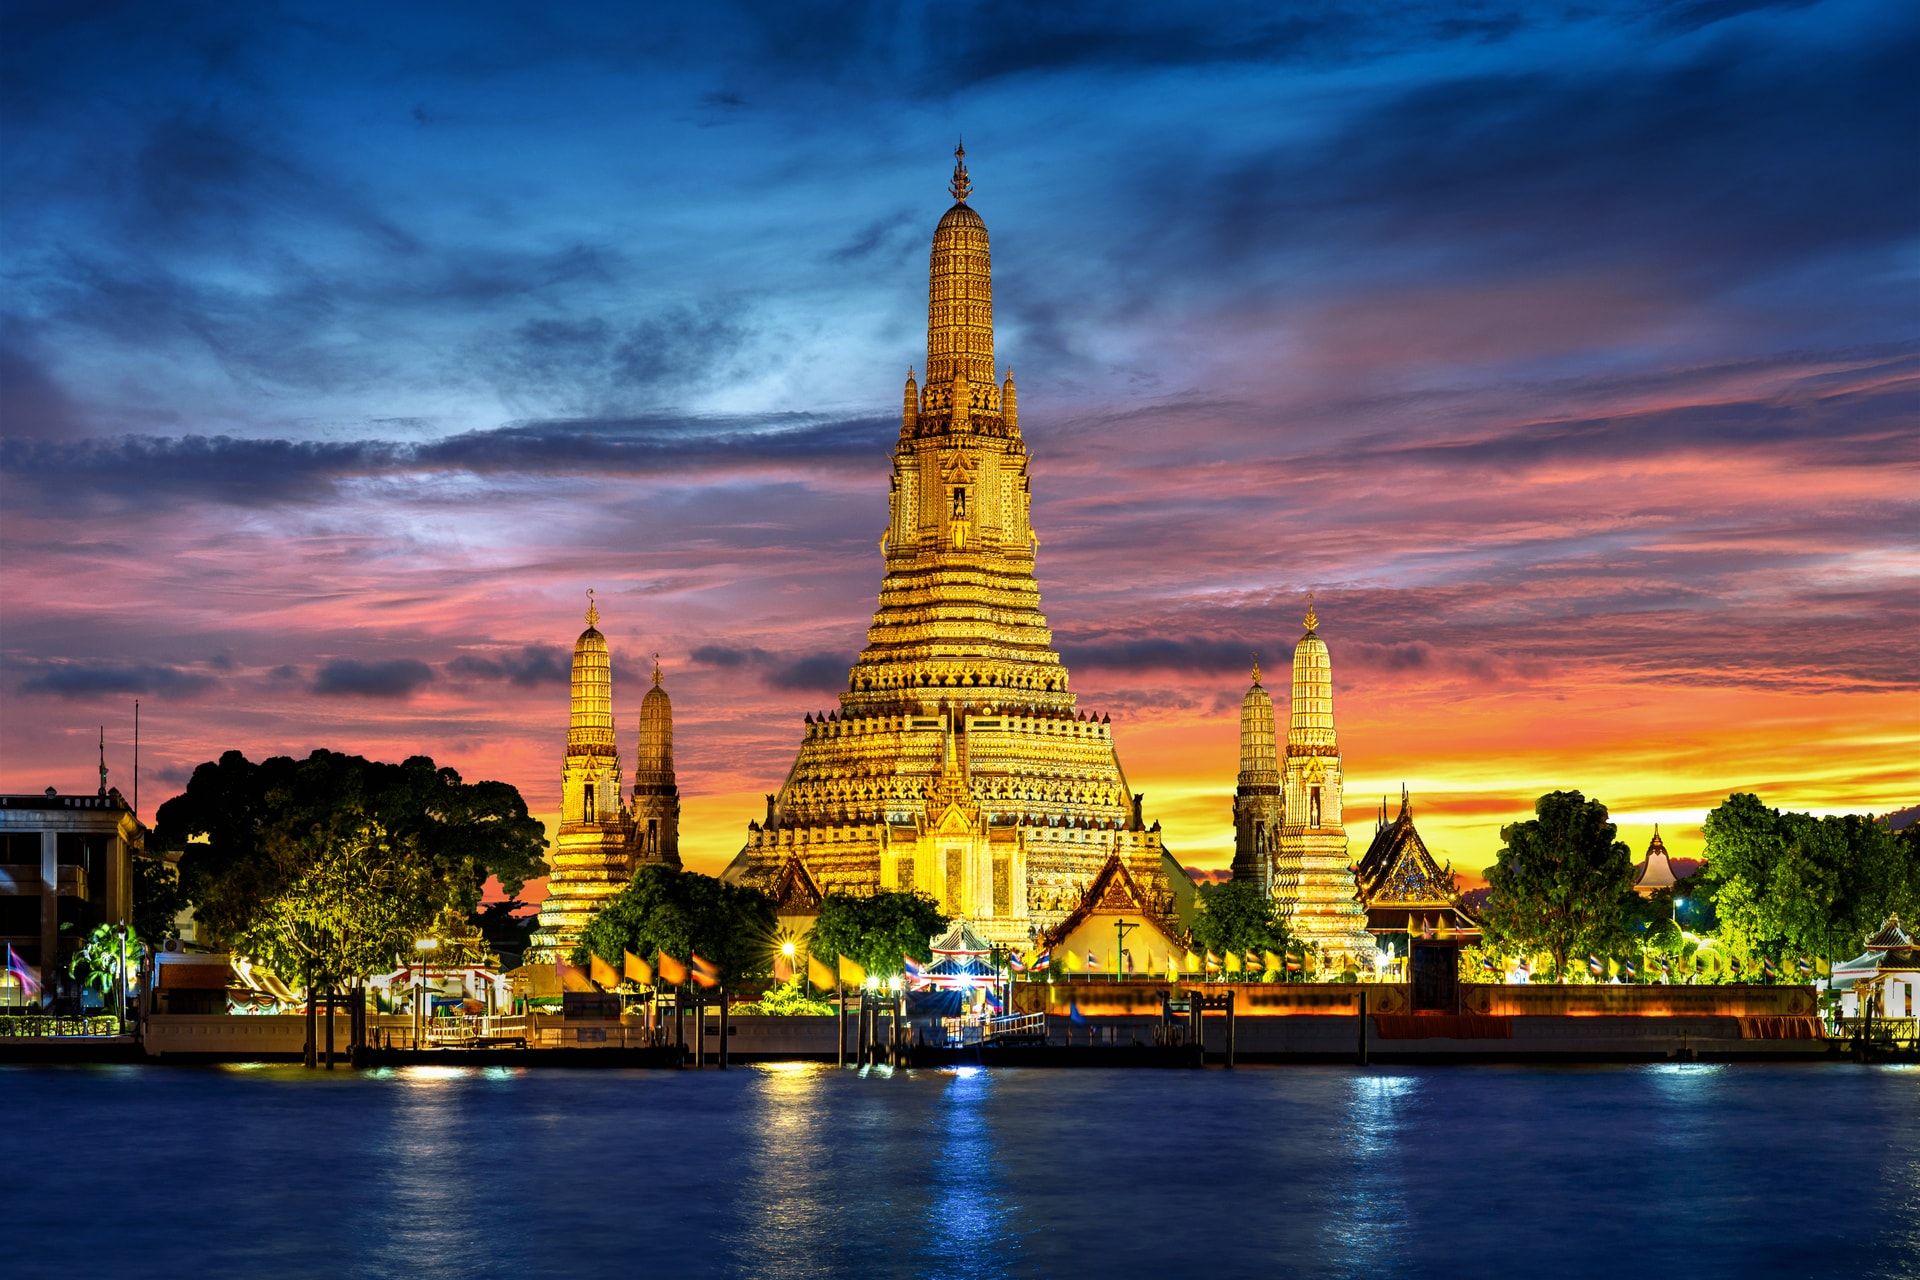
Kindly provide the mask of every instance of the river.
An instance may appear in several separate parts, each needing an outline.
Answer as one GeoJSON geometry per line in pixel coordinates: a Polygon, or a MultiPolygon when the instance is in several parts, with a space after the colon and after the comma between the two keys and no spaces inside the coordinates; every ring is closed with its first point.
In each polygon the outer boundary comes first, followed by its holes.
{"type": "Polygon", "coordinates": [[[1403,1276],[1710,1277],[1920,1275],[1920,1069],[1827,1065],[1386,1068],[1292,1067],[1225,1070],[850,1070],[798,1065],[673,1072],[420,1068],[332,1074],[289,1067],[0,1068],[0,1166],[8,1171],[11,1217],[0,1273],[10,1277],[147,1274],[214,1277],[397,1276],[1138,1277],[1403,1276]]]}

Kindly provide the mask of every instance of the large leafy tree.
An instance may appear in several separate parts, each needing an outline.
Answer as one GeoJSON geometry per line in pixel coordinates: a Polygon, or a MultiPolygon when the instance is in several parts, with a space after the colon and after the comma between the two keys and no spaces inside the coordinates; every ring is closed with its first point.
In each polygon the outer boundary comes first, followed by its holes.
{"type": "Polygon", "coordinates": [[[1865,938],[1891,913],[1912,914],[1920,902],[1920,871],[1909,845],[1873,819],[1858,814],[1821,818],[1802,813],[1784,813],[1764,805],[1756,795],[1740,793],[1710,812],[1705,822],[1707,867],[1701,876],[1712,896],[1724,939],[1737,952],[1780,959],[1802,954],[1839,960],[1857,954],[1865,938]]]}
{"type": "Polygon", "coordinates": [[[1192,929],[1194,947],[1224,955],[1229,952],[1240,954],[1247,951],[1285,953],[1289,938],[1278,903],[1258,886],[1250,881],[1230,881],[1225,883],[1203,886],[1192,929]]]}
{"type": "Polygon", "coordinates": [[[843,955],[857,962],[871,974],[884,976],[900,972],[906,955],[924,964],[932,960],[930,941],[948,928],[950,921],[932,898],[922,893],[889,891],[865,895],[830,893],[823,897],[818,917],[807,941],[811,952],[831,964],[843,955]]]}
{"type": "Polygon", "coordinates": [[[142,937],[158,942],[177,935],[176,918],[186,905],[186,898],[180,886],[178,871],[157,857],[136,856],[132,861],[133,928],[142,937]]]}
{"type": "Polygon", "coordinates": [[[409,892],[419,892],[428,918],[447,905],[471,912],[490,873],[512,894],[541,869],[542,829],[512,786],[497,782],[464,783],[457,772],[420,755],[395,765],[320,749],[303,760],[275,756],[256,764],[235,750],[196,768],[184,792],[160,806],[153,839],[160,847],[181,849],[180,887],[200,923],[215,941],[234,947],[242,937],[258,939],[258,927],[276,898],[300,878],[282,855],[320,832],[323,839],[343,839],[360,824],[376,824],[395,857],[404,857],[417,872],[404,878],[409,892]]]}
{"type": "Polygon", "coordinates": [[[768,973],[774,953],[775,909],[772,899],[760,890],[661,865],[641,867],[622,891],[602,906],[588,926],[571,959],[584,965],[592,953],[619,969],[628,950],[652,963],[662,951],[684,963],[695,953],[719,966],[724,981],[734,982],[768,973]]]}
{"type": "Polygon", "coordinates": [[[1499,945],[1549,954],[1557,980],[1565,973],[1571,956],[1585,952],[1609,952],[1620,942],[1632,892],[1632,860],[1627,844],[1618,840],[1606,806],[1575,791],[1558,791],[1541,796],[1535,807],[1536,818],[1502,827],[1503,847],[1487,876],[1491,891],[1485,921],[1488,934],[1499,945]]]}
{"type": "Polygon", "coordinates": [[[411,954],[414,941],[435,924],[431,867],[407,837],[393,838],[378,822],[350,812],[301,832],[273,830],[263,842],[262,859],[273,890],[230,941],[235,948],[266,963],[273,971],[314,989],[333,989],[393,966],[398,955],[411,954]]]}

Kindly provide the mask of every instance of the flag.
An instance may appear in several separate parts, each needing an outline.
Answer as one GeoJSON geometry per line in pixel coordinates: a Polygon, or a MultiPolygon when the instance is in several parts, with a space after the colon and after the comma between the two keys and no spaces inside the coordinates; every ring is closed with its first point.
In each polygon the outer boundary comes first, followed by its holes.
{"type": "Polygon", "coordinates": [[[1063,966],[1070,974],[1081,971],[1082,963],[1077,953],[1068,947],[1063,953],[1063,966]]]}
{"type": "Polygon", "coordinates": [[[1498,966],[1492,957],[1483,955],[1481,961],[1481,967],[1488,972],[1498,972],[1498,966]]]}
{"type": "Polygon", "coordinates": [[[1196,954],[1189,950],[1186,954],[1184,967],[1185,971],[1190,973],[1201,969],[1201,960],[1196,954]]]}
{"type": "Polygon", "coordinates": [[[1417,937],[1421,936],[1421,930],[1412,914],[1410,913],[1407,921],[1406,932],[1409,937],[1417,937]]]}
{"type": "Polygon", "coordinates": [[[624,956],[625,976],[636,983],[645,986],[650,986],[654,978],[653,969],[647,962],[628,950],[624,956]]]}
{"type": "Polygon", "coordinates": [[[1737,957],[1729,957],[1729,968],[1732,973],[1737,976],[1742,973],[1742,967],[1737,957]]]}
{"type": "Polygon", "coordinates": [[[1516,971],[1524,977],[1530,976],[1531,971],[1529,958],[1522,956],[1516,961],[1516,971]]]}
{"type": "Polygon", "coordinates": [[[1816,958],[1814,962],[1814,970],[1816,974],[1822,977],[1829,977],[1831,974],[1831,966],[1829,961],[1823,958],[1816,958]]]}
{"type": "Polygon", "coordinates": [[[7,970],[19,984],[23,995],[30,999],[38,996],[41,985],[38,970],[13,951],[7,943],[7,970]]]}
{"type": "Polygon", "coordinates": [[[604,990],[619,986],[620,974],[613,966],[597,954],[590,954],[590,970],[592,982],[604,990]]]}
{"type": "Polygon", "coordinates": [[[1603,971],[1603,967],[1601,962],[1598,957],[1590,953],[1588,960],[1588,967],[1591,975],[1598,977],[1603,971]]]}
{"type": "Polygon", "coordinates": [[[1101,971],[1101,965],[1096,952],[1090,948],[1087,953],[1087,969],[1089,973],[1092,973],[1101,971]]]}
{"type": "Polygon", "coordinates": [[[809,955],[808,964],[808,979],[814,987],[824,990],[833,988],[836,984],[836,976],[833,969],[817,956],[809,955]]]}
{"type": "Polygon", "coordinates": [[[910,979],[921,978],[925,976],[925,968],[910,955],[904,955],[904,972],[906,977],[910,979]]]}
{"type": "Polygon", "coordinates": [[[1632,960],[1629,959],[1623,962],[1622,970],[1626,978],[1630,983],[1637,975],[1637,970],[1632,960]]]}
{"type": "Polygon", "coordinates": [[[1008,964],[1010,969],[1015,972],[1026,972],[1030,966],[1028,962],[1023,960],[1020,954],[1016,950],[1008,953],[1008,964]]]}
{"type": "Polygon", "coordinates": [[[662,950],[658,958],[658,971],[661,979],[671,986],[684,985],[688,978],[688,971],[685,964],[662,950]]]}
{"type": "Polygon", "coordinates": [[[997,993],[991,989],[987,989],[984,993],[984,1004],[993,1011],[996,1016],[1004,1013],[1004,1003],[997,993]]]}
{"type": "Polygon", "coordinates": [[[1050,970],[1052,962],[1051,952],[1042,950],[1035,953],[1030,967],[1035,973],[1050,970]]]}
{"type": "Polygon", "coordinates": [[[1086,1018],[1078,1008],[1076,998],[1070,996],[1069,1009],[1069,1016],[1072,1022],[1079,1024],[1085,1024],[1086,1018]]]}
{"type": "Polygon", "coordinates": [[[793,965],[783,953],[776,953],[772,966],[772,975],[775,982],[782,984],[790,983],[793,979],[794,975],[793,965]]]}
{"type": "Polygon", "coordinates": [[[1260,970],[1261,966],[1260,957],[1250,948],[1243,958],[1247,972],[1255,972],[1260,970]]]}
{"type": "Polygon", "coordinates": [[[849,986],[858,987],[864,984],[867,975],[863,967],[855,961],[841,954],[838,958],[838,975],[841,982],[849,986]]]}
{"type": "Polygon", "coordinates": [[[1170,984],[1179,982],[1180,973],[1176,956],[1170,953],[1167,959],[1167,979],[1170,984]]]}
{"type": "Polygon", "coordinates": [[[587,974],[578,968],[562,960],[556,959],[556,974],[563,992],[592,992],[594,988],[588,979],[587,974]]]}
{"type": "Polygon", "coordinates": [[[694,981],[703,988],[713,988],[719,986],[720,970],[717,965],[700,957],[696,952],[690,955],[694,981]]]}
{"type": "Polygon", "coordinates": [[[1797,973],[1804,977],[1812,973],[1813,967],[1808,958],[1802,957],[1796,963],[1796,969],[1797,973]]]}
{"type": "Polygon", "coordinates": [[[1659,966],[1663,976],[1671,976],[1671,965],[1669,959],[1664,955],[1659,958],[1659,966]]]}
{"type": "Polygon", "coordinates": [[[1227,973],[1238,973],[1243,971],[1244,967],[1241,957],[1229,950],[1224,957],[1224,966],[1227,973]]]}
{"type": "Polygon", "coordinates": [[[1207,972],[1217,972],[1220,968],[1220,960],[1209,949],[1205,954],[1204,960],[1205,964],[1205,968],[1207,972]]]}

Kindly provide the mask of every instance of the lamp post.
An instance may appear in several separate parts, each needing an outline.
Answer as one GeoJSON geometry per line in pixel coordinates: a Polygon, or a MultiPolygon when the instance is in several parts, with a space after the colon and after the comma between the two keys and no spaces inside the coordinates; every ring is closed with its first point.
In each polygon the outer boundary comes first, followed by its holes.
{"type": "Polygon", "coordinates": [[[789,966],[789,982],[798,976],[795,968],[797,952],[796,944],[790,939],[781,944],[780,951],[781,955],[785,958],[789,966]]]}

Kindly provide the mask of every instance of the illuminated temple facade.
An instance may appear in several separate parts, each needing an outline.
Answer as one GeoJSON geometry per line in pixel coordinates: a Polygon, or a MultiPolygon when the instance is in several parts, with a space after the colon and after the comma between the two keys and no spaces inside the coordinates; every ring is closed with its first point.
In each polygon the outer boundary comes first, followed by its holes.
{"type": "Polygon", "coordinates": [[[574,645],[571,680],[571,713],[563,768],[561,816],[549,862],[548,897],[543,901],[527,955],[530,964],[568,957],[596,911],[627,884],[637,867],[654,862],[679,868],[678,837],[679,802],[672,760],[672,711],[657,662],[653,672],[653,686],[642,701],[634,782],[630,797],[623,792],[622,765],[615,736],[610,655],[605,636],[597,629],[598,607],[590,602],[586,627],[574,645]]]}
{"type": "Polygon", "coordinates": [[[1277,740],[1273,699],[1261,685],[1257,666],[1242,708],[1241,767],[1234,805],[1236,841],[1233,878],[1258,883],[1280,902],[1291,937],[1318,951],[1326,961],[1343,966],[1370,958],[1375,949],[1363,907],[1356,899],[1356,882],[1343,821],[1343,769],[1334,717],[1330,655],[1325,643],[1317,634],[1318,619],[1309,598],[1304,634],[1294,648],[1289,727],[1282,756],[1277,740]]]}
{"type": "Polygon", "coordinates": [[[1186,903],[1193,886],[1162,846],[1158,822],[1149,826],[1120,766],[1109,719],[1080,711],[1039,602],[1026,449],[1020,432],[1014,381],[995,369],[988,229],[966,200],[972,188],[960,150],[950,189],[954,202],[937,224],[931,250],[925,386],[908,374],[893,468],[878,609],[835,712],[807,716],[797,758],[724,876],[777,893],[796,884],[815,892],[923,890],[991,942],[1026,944],[1075,910],[1108,860],[1118,855],[1141,893],[1163,912],[1186,903]]]}

